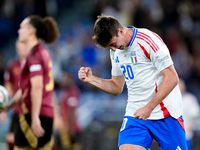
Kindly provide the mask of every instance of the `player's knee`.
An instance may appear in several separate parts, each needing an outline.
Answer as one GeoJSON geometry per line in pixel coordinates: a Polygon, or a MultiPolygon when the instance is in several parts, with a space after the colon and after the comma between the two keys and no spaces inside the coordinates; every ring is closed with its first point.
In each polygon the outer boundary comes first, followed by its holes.
{"type": "Polygon", "coordinates": [[[146,148],[138,145],[128,144],[123,144],[119,146],[119,150],[146,150],[146,148]]]}

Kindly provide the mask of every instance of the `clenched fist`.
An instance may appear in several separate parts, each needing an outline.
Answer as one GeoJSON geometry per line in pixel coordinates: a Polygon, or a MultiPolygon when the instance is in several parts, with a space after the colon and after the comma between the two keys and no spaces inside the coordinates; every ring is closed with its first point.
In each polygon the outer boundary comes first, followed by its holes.
{"type": "Polygon", "coordinates": [[[78,76],[81,81],[88,83],[90,83],[92,75],[92,71],[91,68],[87,67],[81,67],[78,72],[78,76]]]}

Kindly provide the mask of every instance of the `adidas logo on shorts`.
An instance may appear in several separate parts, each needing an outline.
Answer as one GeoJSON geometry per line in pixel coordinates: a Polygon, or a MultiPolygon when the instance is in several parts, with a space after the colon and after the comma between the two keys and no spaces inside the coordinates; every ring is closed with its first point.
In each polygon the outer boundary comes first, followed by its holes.
{"type": "Polygon", "coordinates": [[[179,146],[175,149],[178,150],[182,150],[179,146]]]}

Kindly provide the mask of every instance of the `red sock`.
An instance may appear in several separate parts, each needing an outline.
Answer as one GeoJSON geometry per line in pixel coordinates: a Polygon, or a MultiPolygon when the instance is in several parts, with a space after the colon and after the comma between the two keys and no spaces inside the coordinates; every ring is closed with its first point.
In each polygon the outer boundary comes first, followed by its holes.
{"type": "Polygon", "coordinates": [[[7,142],[7,143],[9,150],[13,150],[14,148],[14,144],[9,142],[7,142]]]}

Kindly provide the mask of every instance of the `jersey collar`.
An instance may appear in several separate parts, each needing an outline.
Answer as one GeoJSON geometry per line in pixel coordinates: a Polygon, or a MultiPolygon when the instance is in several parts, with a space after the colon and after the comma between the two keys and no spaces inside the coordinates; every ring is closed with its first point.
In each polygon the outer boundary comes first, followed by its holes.
{"type": "Polygon", "coordinates": [[[133,43],[135,39],[138,29],[137,29],[132,26],[128,26],[127,28],[132,28],[133,30],[133,34],[131,39],[128,45],[128,46],[132,46],[133,43]]]}

